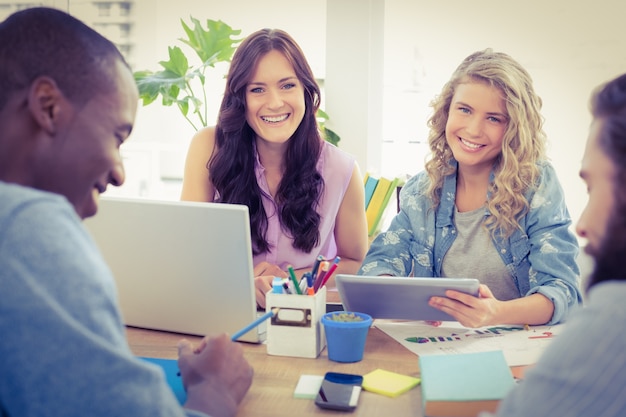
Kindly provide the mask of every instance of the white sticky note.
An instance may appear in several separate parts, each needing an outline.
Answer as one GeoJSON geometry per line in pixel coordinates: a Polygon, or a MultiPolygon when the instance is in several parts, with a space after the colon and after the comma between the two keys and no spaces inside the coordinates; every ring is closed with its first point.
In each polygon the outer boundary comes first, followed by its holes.
{"type": "Polygon", "coordinates": [[[315,399],[320,388],[324,377],[319,375],[310,375],[302,374],[295,388],[294,393],[294,398],[315,399]]]}

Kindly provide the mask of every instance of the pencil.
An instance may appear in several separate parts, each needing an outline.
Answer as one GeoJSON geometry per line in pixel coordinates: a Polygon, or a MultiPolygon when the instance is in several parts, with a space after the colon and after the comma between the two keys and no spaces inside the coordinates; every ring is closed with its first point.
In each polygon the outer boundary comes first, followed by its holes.
{"type": "Polygon", "coordinates": [[[267,319],[272,317],[277,314],[280,309],[276,307],[272,309],[243,328],[231,336],[231,341],[235,341],[248,332],[259,325],[267,319]]]}

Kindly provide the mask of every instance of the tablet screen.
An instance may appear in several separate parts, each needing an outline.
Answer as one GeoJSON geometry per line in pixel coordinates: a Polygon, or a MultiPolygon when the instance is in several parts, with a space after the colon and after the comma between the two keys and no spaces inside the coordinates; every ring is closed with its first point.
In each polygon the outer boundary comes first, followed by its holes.
{"type": "Polygon", "coordinates": [[[376,319],[424,320],[433,321],[456,321],[453,317],[430,306],[427,301],[433,296],[445,296],[445,291],[451,289],[478,296],[479,280],[470,278],[399,277],[377,276],[363,276],[339,274],[335,278],[336,286],[345,310],[366,313],[376,319]]]}

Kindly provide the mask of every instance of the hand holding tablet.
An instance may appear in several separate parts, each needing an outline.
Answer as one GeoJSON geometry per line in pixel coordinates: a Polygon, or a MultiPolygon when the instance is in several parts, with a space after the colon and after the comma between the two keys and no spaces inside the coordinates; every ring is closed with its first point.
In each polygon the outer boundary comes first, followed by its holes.
{"type": "Polygon", "coordinates": [[[454,290],[466,293],[478,297],[479,280],[470,278],[399,277],[381,276],[364,276],[340,274],[335,277],[335,281],[344,309],[348,311],[356,311],[368,314],[375,319],[393,319],[439,321],[457,321],[453,317],[430,306],[428,302],[432,296],[440,296],[445,297],[445,290],[454,290]]]}

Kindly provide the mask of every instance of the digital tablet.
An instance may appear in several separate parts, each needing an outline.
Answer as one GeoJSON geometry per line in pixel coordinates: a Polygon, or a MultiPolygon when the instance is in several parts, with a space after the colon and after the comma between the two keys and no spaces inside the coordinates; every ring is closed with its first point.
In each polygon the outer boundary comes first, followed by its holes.
{"type": "Polygon", "coordinates": [[[456,321],[453,317],[430,306],[427,301],[433,296],[445,296],[445,290],[454,290],[478,296],[479,280],[470,278],[395,277],[385,276],[365,276],[338,274],[335,278],[335,283],[342,303],[345,310],[369,314],[375,319],[392,319],[442,321],[456,321]]]}

